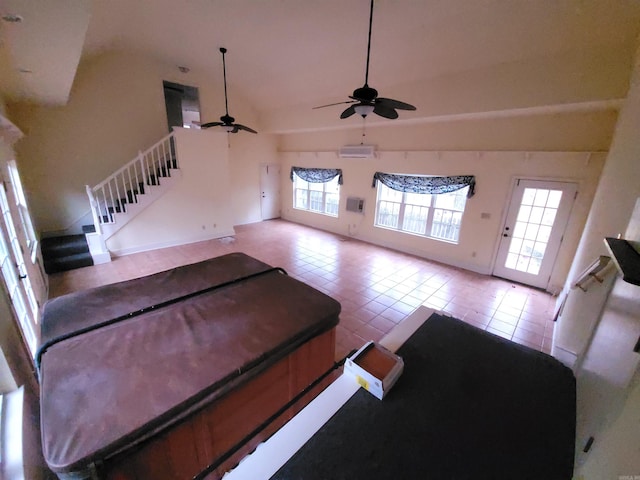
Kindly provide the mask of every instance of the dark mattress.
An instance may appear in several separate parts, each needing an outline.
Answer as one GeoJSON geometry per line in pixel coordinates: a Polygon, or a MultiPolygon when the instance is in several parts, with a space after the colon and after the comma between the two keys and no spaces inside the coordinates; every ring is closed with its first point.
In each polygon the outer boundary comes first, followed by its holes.
{"type": "Polygon", "coordinates": [[[548,480],[572,478],[574,458],[575,426],[575,380],[572,371],[548,355],[497,337],[455,319],[433,314],[397,352],[404,360],[404,373],[382,402],[361,388],[275,475],[273,479],[434,479],[442,480],[515,479],[548,480]]]}
{"type": "Polygon", "coordinates": [[[86,469],[87,465],[123,451],[171,425],[259,373],[310,339],[333,328],[338,322],[340,304],[326,295],[266,264],[241,253],[234,253],[146,277],[75,293],[50,300],[43,309],[42,346],[38,354],[41,383],[41,417],[43,452],[49,467],[57,473],[86,469]]]}

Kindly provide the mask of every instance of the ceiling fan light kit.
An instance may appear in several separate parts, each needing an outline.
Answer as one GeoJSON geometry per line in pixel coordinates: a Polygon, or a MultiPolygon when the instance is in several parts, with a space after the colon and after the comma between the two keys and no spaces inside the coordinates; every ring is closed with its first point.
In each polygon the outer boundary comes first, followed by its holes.
{"type": "Polygon", "coordinates": [[[369,114],[374,111],[374,106],[372,105],[355,105],[354,108],[355,112],[363,117],[365,117],[369,114]]]}
{"type": "Polygon", "coordinates": [[[220,117],[220,122],[210,122],[202,124],[199,128],[205,129],[217,126],[219,126],[229,133],[236,133],[241,130],[247,131],[251,133],[258,133],[253,129],[241,124],[235,123],[235,118],[229,115],[228,108],[227,81],[226,83],[226,69],[225,54],[227,53],[227,49],[221,46],[220,51],[222,53],[223,65],[224,90],[225,94],[225,115],[220,117]]]}
{"type": "Polygon", "coordinates": [[[356,114],[366,118],[369,114],[374,113],[385,118],[392,119],[398,118],[398,114],[396,110],[416,110],[416,107],[410,104],[389,98],[378,97],[378,93],[376,89],[369,87],[368,82],[370,55],[372,25],[374,0],[371,0],[370,9],[369,27],[365,78],[365,82],[363,86],[354,90],[353,94],[348,97],[353,100],[314,107],[314,109],[323,108],[336,105],[345,104],[352,104],[341,113],[340,118],[344,119],[356,114]]]}

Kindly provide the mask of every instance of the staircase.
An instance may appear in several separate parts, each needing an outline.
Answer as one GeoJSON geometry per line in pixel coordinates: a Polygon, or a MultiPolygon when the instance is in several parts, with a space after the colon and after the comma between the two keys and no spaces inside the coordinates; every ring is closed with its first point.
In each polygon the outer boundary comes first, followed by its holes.
{"type": "Polygon", "coordinates": [[[171,133],[132,160],[106,179],[92,188],[87,186],[87,193],[90,199],[96,232],[105,240],[115,233],[139,213],[149,204],[167,191],[167,187],[171,186],[180,176],[176,153],[174,134],[171,133]]]}
{"type": "Polygon", "coordinates": [[[43,239],[41,246],[46,273],[54,273],[110,261],[110,255],[105,241],[114,234],[163,194],[176,182],[181,178],[176,152],[175,135],[171,133],[129,162],[96,186],[92,187],[86,186],[86,191],[90,201],[94,224],[83,226],[83,234],[73,235],[43,239]]]}

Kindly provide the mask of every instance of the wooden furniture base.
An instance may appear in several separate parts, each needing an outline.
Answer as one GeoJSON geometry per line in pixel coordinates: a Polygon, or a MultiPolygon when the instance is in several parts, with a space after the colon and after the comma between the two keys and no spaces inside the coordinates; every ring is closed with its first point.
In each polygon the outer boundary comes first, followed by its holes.
{"type": "MultiPolygon", "coordinates": [[[[256,377],[212,403],[177,425],[147,441],[133,450],[106,460],[99,471],[99,478],[110,480],[162,480],[189,479],[198,474],[228,451],[330,368],[333,364],[335,352],[335,328],[310,340],[256,377]]],[[[241,458],[252,450],[287,421],[322,390],[321,384],[258,435],[254,437],[239,451],[206,478],[217,479],[238,463],[241,458]]]]}

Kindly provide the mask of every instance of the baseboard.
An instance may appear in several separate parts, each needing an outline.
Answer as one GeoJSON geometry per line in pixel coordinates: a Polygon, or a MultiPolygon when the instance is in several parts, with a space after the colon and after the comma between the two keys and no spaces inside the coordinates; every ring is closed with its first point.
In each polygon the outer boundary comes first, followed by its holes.
{"type": "Polygon", "coordinates": [[[127,248],[121,249],[113,249],[109,248],[112,257],[118,257],[138,253],[183,245],[218,239],[224,237],[235,236],[235,232],[232,227],[231,231],[217,232],[216,234],[184,241],[178,241],[162,242],[127,248]]]}

